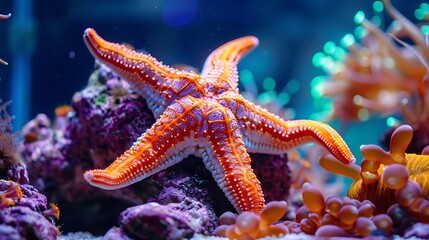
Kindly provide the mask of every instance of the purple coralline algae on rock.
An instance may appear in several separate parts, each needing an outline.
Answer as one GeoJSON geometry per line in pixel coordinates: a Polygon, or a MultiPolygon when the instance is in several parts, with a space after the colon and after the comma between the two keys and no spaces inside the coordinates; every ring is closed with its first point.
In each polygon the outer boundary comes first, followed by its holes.
{"type": "Polygon", "coordinates": [[[63,183],[64,179],[67,175],[69,166],[68,162],[65,158],[61,151],[67,143],[69,141],[64,138],[64,129],[60,128],[54,128],[48,118],[45,114],[38,114],[36,118],[27,123],[22,129],[23,141],[20,147],[20,151],[28,167],[30,181],[39,191],[48,191],[47,187],[53,185],[53,181],[63,183]]]}
{"type": "Polygon", "coordinates": [[[415,223],[409,228],[405,231],[403,237],[407,239],[408,238],[410,238],[415,237],[416,239],[420,238],[421,239],[429,239],[429,224],[421,223],[415,223]]]}
{"type": "Polygon", "coordinates": [[[36,239],[51,240],[57,239],[58,233],[58,229],[48,220],[41,214],[30,209],[26,207],[18,206],[13,206],[0,211],[0,239],[36,239]]]}
{"type": "Polygon", "coordinates": [[[105,238],[112,239],[112,235],[123,234],[132,239],[175,239],[190,238],[196,233],[200,233],[209,234],[207,225],[212,220],[202,204],[192,199],[186,199],[179,203],[170,203],[166,205],[161,205],[155,202],[151,202],[141,205],[129,208],[120,214],[120,230],[115,228],[107,233],[105,238]]]}
{"type": "Polygon", "coordinates": [[[25,165],[20,161],[20,157],[13,143],[11,132],[10,118],[5,111],[5,104],[0,107],[0,239],[56,239],[59,233],[59,231],[54,223],[54,219],[58,219],[59,215],[59,211],[57,206],[53,204],[49,204],[46,197],[40,193],[32,186],[27,184],[29,182],[25,165]]]}
{"type": "Polygon", "coordinates": [[[59,231],[54,223],[54,219],[58,219],[59,215],[59,211],[57,206],[53,204],[49,204],[45,196],[37,191],[32,185],[21,185],[18,183],[1,179],[0,182],[0,239],[56,239],[59,233],[59,231]]]}
{"type": "Polygon", "coordinates": [[[68,128],[66,134],[68,138],[73,140],[68,147],[68,156],[73,158],[85,160],[91,159],[90,163],[96,168],[100,167],[104,167],[109,164],[124,151],[129,148],[134,141],[154,123],[154,119],[144,100],[138,95],[134,93],[127,82],[120,79],[117,75],[104,65],[97,65],[98,68],[91,76],[87,87],[73,96],[72,105],[74,111],[68,128]]]}

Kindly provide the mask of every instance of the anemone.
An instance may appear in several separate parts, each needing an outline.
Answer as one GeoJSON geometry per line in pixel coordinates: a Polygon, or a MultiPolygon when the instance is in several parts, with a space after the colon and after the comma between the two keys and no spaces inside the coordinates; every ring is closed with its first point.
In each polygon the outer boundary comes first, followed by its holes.
{"type": "Polygon", "coordinates": [[[394,20],[387,29],[383,31],[376,22],[368,20],[363,12],[359,11],[355,16],[354,20],[358,26],[354,35],[347,33],[341,41],[341,46],[337,46],[334,42],[325,43],[324,52],[316,53],[313,58],[313,64],[321,68],[329,75],[316,77],[312,83],[313,88],[312,93],[317,98],[323,97],[327,101],[331,101],[329,119],[339,118],[346,122],[357,120],[363,121],[368,119],[370,115],[376,113],[385,115],[402,112],[404,116],[412,121],[425,113],[425,119],[429,118],[429,109],[424,103],[426,99],[426,81],[429,63],[429,50],[426,44],[425,37],[418,27],[405,17],[387,0],[383,0],[383,7],[373,8],[379,14],[375,17],[380,17],[382,9],[385,9],[394,20]],[[416,44],[411,46],[403,42],[400,38],[409,38],[416,44]]]}
{"type": "Polygon", "coordinates": [[[348,191],[347,195],[351,198],[362,201],[369,200],[374,203],[378,212],[385,212],[392,205],[398,202],[397,190],[402,188],[406,185],[411,189],[416,187],[413,185],[407,185],[409,179],[418,184],[421,189],[423,198],[429,199],[429,155],[409,154],[404,152],[411,141],[413,134],[413,129],[408,125],[401,125],[393,133],[390,142],[390,150],[386,151],[376,145],[364,145],[360,147],[361,152],[364,157],[360,167],[356,165],[345,165],[335,163],[330,156],[324,156],[319,161],[322,167],[334,173],[346,176],[354,180],[348,191]]]}

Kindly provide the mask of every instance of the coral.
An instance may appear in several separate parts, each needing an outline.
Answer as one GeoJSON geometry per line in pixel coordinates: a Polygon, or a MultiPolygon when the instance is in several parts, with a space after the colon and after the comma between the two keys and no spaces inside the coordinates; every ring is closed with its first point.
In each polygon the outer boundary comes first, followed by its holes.
{"type": "Polygon", "coordinates": [[[221,215],[219,219],[220,226],[215,229],[214,234],[218,236],[225,237],[229,239],[253,239],[267,237],[279,237],[285,235],[289,232],[288,228],[282,223],[277,223],[284,215],[287,210],[287,203],[284,201],[273,201],[266,204],[260,214],[258,214],[251,212],[245,212],[241,213],[237,216],[231,212],[227,212],[221,215]]]}
{"type": "Polygon", "coordinates": [[[131,240],[121,228],[117,227],[112,227],[112,228],[108,230],[104,236],[103,235],[102,239],[109,240],[114,240],[118,239],[131,240]]]}
{"type": "Polygon", "coordinates": [[[91,76],[87,87],[73,96],[72,105],[73,110],[69,125],[66,132],[66,137],[73,140],[67,147],[66,151],[68,156],[74,159],[81,159],[81,161],[88,161],[92,166],[97,168],[106,166],[131,145],[136,138],[154,123],[154,119],[144,100],[139,96],[133,92],[128,83],[120,79],[117,75],[104,65],[96,64],[96,70],[91,76]]]}
{"type": "Polygon", "coordinates": [[[142,204],[141,199],[133,192],[128,189],[103,193],[95,190],[86,184],[79,183],[84,180],[80,177],[86,169],[96,166],[105,166],[118,154],[131,144],[136,133],[145,130],[145,122],[152,117],[149,110],[142,104],[134,104],[133,100],[134,96],[128,92],[129,88],[109,69],[97,64],[97,70],[92,74],[87,87],[83,91],[76,93],[71,106],[60,106],[55,109],[55,119],[52,124],[45,114],[40,114],[24,126],[22,133],[24,139],[19,149],[28,167],[31,183],[40,190],[46,192],[53,198],[60,200],[64,199],[69,202],[75,202],[77,198],[83,201],[101,196],[109,196],[121,199],[136,204],[142,204]],[[118,134],[120,129],[125,129],[129,132],[118,134]],[[147,112],[147,119],[143,119],[144,114],[139,111],[147,112]],[[99,82],[108,82],[107,86],[99,82]]]}
{"type": "Polygon", "coordinates": [[[387,236],[391,233],[393,225],[390,217],[385,214],[374,216],[375,210],[374,204],[367,200],[360,201],[346,197],[342,199],[336,196],[332,196],[325,198],[318,188],[306,183],[303,190],[303,198],[304,206],[298,209],[295,221],[300,223],[301,230],[308,234],[313,234],[317,237],[330,237],[335,236],[352,237],[354,236],[365,237],[378,230],[383,231],[387,236]]]}
{"type": "MultiPolygon", "coordinates": [[[[348,197],[355,198],[350,201],[368,201],[376,207],[372,210],[378,213],[385,213],[391,218],[392,224],[395,229],[394,232],[403,235],[405,230],[417,222],[425,224],[429,222],[429,187],[428,183],[429,163],[429,159],[427,155],[408,154],[405,152],[412,138],[413,130],[409,125],[402,125],[395,129],[390,140],[390,149],[388,152],[375,145],[362,145],[361,150],[364,157],[360,168],[356,166],[348,166],[337,164],[328,157],[322,157],[320,160],[321,165],[327,169],[336,173],[345,175],[355,180],[348,192],[348,197]]],[[[423,154],[428,153],[424,149],[423,154]]],[[[383,224],[376,224],[377,227],[383,224]]],[[[379,220],[375,216],[374,219],[379,220]]]]}
{"type": "Polygon", "coordinates": [[[10,181],[0,180],[0,238],[5,239],[56,239],[58,232],[53,220],[59,218],[59,210],[57,206],[53,204],[48,204],[46,197],[38,192],[35,188],[30,185],[23,185],[10,181]]]}
{"type": "Polygon", "coordinates": [[[198,162],[198,159],[192,159],[191,163],[179,165],[182,170],[188,168],[187,166],[197,167],[196,173],[187,173],[180,170],[162,172],[156,175],[162,184],[162,186],[157,194],[148,200],[148,202],[155,202],[162,205],[166,205],[174,203],[184,205],[184,203],[190,203],[189,200],[194,205],[198,203],[204,212],[204,217],[210,219],[210,220],[204,223],[204,227],[208,233],[214,230],[217,219],[215,212],[215,208],[220,209],[226,209],[220,204],[225,203],[225,199],[216,198],[215,195],[217,194],[223,197],[220,191],[209,191],[209,189],[215,189],[215,182],[207,182],[207,180],[198,179],[200,177],[209,179],[210,176],[207,170],[205,170],[203,164],[200,165],[196,164],[191,164],[198,162]],[[205,174],[209,176],[204,176],[205,174]]]}
{"type": "Polygon", "coordinates": [[[337,237],[369,237],[374,238],[391,236],[395,234],[411,236],[424,236],[422,229],[426,229],[426,224],[429,219],[429,201],[422,198],[422,191],[419,185],[408,179],[404,180],[404,174],[400,175],[395,173],[406,171],[405,167],[401,165],[390,165],[386,169],[382,178],[391,183],[396,182],[402,182],[402,187],[389,183],[389,187],[393,186],[398,204],[394,204],[384,213],[376,213],[376,206],[369,200],[361,201],[347,197],[342,198],[334,196],[325,197],[318,188],[308,183],[304,183],[302,195],[304,205],[298,209],[294,220],[279,221],[287,211],[287,205],[284,201],[268,203],[260,215],[250,212],[246,212],[236,215],[231,212],[227,212],[221,215],[219,219],[220,226],[215,229],[213,234],[230,239],[255,239],[269,236],[287,239],[290,234],[304,233],[318,238],[337,237]],[[419,223],[418,228],[413,225],[419,223]]]}
{"type": "Polygon", "coordinates": [[[29,181],[26,168],[14,144],[14,140],[12,136],[11,117],[7,114],[6,109],[7,104],[0,105],[0,239],[57,239],[58,231],[53,221],[59,218],[59,210],[57,206],[53,204],[49,204],[46,197],[38,192],[33,186],[27,184],[29,181]]]}
{"type": "Polygon", "coordinates": [[[14,144],[14,140],[12,135],[12,131],[11,118],[7,113],[6,109],[9,103],[0,104],[0,179],[5,179],[15,181],[22,184],[28,183],[28,176],[26,168],[20,157],[14,144]]]}
{"type": "Polygon", "coordinates": [[[26,207],[45,216],[50,220],[58,219],[59,215],[59,211],[57,205],[49,204],[46,197],[42,194],[37,191],[33,186],[29,185],[21,185],[17,183],[10,181],[0,180],[0,199],[3,201],[0,205],[0,209],[4,209],[10,206],[19,206],[26,207]],[[4,202],[9,203],[4,205],[4,202]]]}
{"type": "MultiPolygon", "coordinates": [[[[303,184],[302,195],[303,206],[297,209],[294,221],[287,220],[272,226],[284,226],[287,230],[281,230],[281,234],[296,233],[302,232],[319,237],[345,237],[390,236],[394,234],[413,236],[425,236],[423,230],[429,221],[429,208],[427,178],[428,160],[426,155],[407,154],[404,152],[411,140],[413,131],[410,126],[405,125],[399,127],[393,132],[389,152],[384,151],[380,147],[373,145],[362,146],[361,151],[365,158],[360,168],[356,165],[344,165],[327,156],[320,158],[320,164],[329,171],[347,176],[355,180],[348,193],[349,197],[341,198],[334,196],[324,197],[320,189],[308,183],[303,184]],[[419,223],[418,227],[414,227],[415,223],[419,223]]],[[[262,232],[260,222],[263,217],[249,212],[242,213],[237,217],[228,211],[219,218],[220,226],[214,231],[216,235],[236,239],[256,238],[262,232]]],[[[286,211],[286,207],[283,212],[278,210],[274,212],[282,215],[274,219],[271,223],[279,220],[286,211]]]]}
{"type": "Polygon", "coordinates": [[[409,229],[407,229],[403,235],[404,238],[409,238],[414,237],[422,239],[428,239],[429,237],[429,224],[419,223],[415,223],[417,224],[413,224],[409,229]]]}
{"type": "MultiPolygon", "coordinates": [[[[411,141],[405,151],[407,153],[411,153],[420,154],[423,150],[425,147],[429,145],[429,122],[417,122],[408,124],[412,127],[413,131],[413,136],[411,141]]],[[[398,126],[394,126],[388,130],[386,132],[381,138],[380,141],[383,145],[383,147],[389,147],[390,141],[392,134],[396,129],[399,125],[398,126]]]]}
{"type": "Polygon", "coordinates": [[[20,152],[29,170],[30,181],[39,191],[48,191],[47,186],[52,186],[54,182],[63,183],[65,178],[70,177],[70,164],[60,150],[70,141],[64,138],[64,129],[57,129],[53,128],[51,122],[45,114],[38,114],[36,118],[27,123],[22,129],[23,141],[20,146],[20,152]]]}
{"type": "MultiPolygon", "coordinates": [[[[333,109],[330,118],[340,118],[346,122],[353,120],[366,120],[371,113],[389,114],[401,112],[410,121],[428,119],[427,103],[426,82],[427,63],[429,59],[429,51],[425,41],[425,37],[418,27],[412,23],[393,7],[389,0],[383,0],[384,7],[395,20],[384,32],[373,22],[366,19],[363,12],[358,12],[354,20],[359,26],[356,33],[361,40],[361,45],[357,42],[352,34],[348,34],[340,41],[344,48],[337,46],[332,42],[325,43],[325,53],[317,53],[313,58],[313,63],[324,70],[330,75],[326,78],[317,76],[312,83],[313,87],[313,94],[316,98],[327,97],[333,101],[333,109]],[[410,38],[416,45],[411,47],[398,38],[410,38]],[[396,41],[404,47],[399,47],[396,41]]],[[[383,7],[374,9],[381,12],[383,7]]]]}
{"type": "Polygon", "coordinates": [[[43,239],[52,240],[57,239],[58,233],[58,229],[40,213],[33,211],[27,207],[19,206],[13,206],[0,211],[0,235],[2,239],[43,239]]]}
{"type": "Polygon", "coordinates": [[[179,203],[170,203],[166,205],[161,205],[157,203],[151,202],[141,205],[129,208],[120,214],[120,229],[116,228],[111,229],[106,234],[105,238],[113,239],[113,236],[126,236],[131,239],[171,239],[190,238],[196,233],[203,233],[208,234],[206,227],[210,220],[211,220],[203,205],[193,200],[187,199],[179,203]]]}
{"type": "Polygon", "coordinates": [[[428,179],[429,167],[429,156],[425,155],[409,154],[405,153],[413,135],[413,131],[411,127],[407,125],[402,125],[393,132],[390,142],[390,151],[386,152],[380,147],[376,145],[365,145],[361,146],[361,151],[364,158],[361,163],[361,167],[354,165],[344,166],[346,165],[337,164],[327,156],[320,159],[320,164],[328,170],[351,178],[355,181],[350,187],[348,191],[348,196],[362,201],[367,199],[374,203],[378,212],[385,212],[389,206],[397,202],[394,189],[400,188],[402,184],[406,183],[409,175],[409,178],[419,184],[423,190],[423,194],[425,198],[429,198],[429,183],[428,179]],[[391,184],[389,179],[382,179],[383,173],[388,169],[395,172],[395,181],[391,184]],[[399,168],[386,168],[391,165],[399,165],[404,166],[406,170],[399,168]],[[402,171],[397,170],[402,169],[402,171]]]}

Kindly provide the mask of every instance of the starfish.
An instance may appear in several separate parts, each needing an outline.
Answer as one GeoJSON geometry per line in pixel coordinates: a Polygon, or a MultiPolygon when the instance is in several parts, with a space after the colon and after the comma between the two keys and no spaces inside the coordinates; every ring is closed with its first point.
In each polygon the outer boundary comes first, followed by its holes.
{"type": "Polygon", "coordinates": [[[157,120],[153,125],[135,141],[133,145],[105,169],[90,170],[84,173],[84,177],[91,185],[108,190],[121,188],[142,180],[179,162],[191,154],[201,157],[206,167],[231,203],[238,212],[250,211],[259,213],[264,206],[264,198],[260,184],[251,167],[248,152],[275,154],[284,154],[289,149],[308,142],[318,142],[343,164],[351,164],[356,160],[339,134],[328,125],[316,121],[306,120],[294,120],[286,121],[245,99],[239,94],[237,66],[240,59],[258,45],[258,39],[252,36],[246,36],[229,42],[214,50],[208,57],[200,74],[178,70],[165,65],[149,55],[134,51],[123,45],[109,42],[103,39],[92,29],[87,29],[84,33],[83,38],[91,54],[100,62],[106,65],[135,87],[136,91],[144,97],[157,120]]]}

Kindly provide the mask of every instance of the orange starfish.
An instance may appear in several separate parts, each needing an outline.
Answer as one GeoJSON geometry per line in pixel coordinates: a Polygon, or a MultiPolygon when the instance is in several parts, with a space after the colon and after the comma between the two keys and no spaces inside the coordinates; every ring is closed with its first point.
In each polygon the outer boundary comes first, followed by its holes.
{"type": "Polygon", "coordinates": [[[127,81],[132,84],[145,99],[157,119],[156,123],[138,138],[131,148],[124,153],[105,169],[92,170],[85,172],[84,177],[91,185],[105,189],[115,189],[124,187],[139,181],[179,162],[191,154],[202,157],[207,169],[211,171],[214,179],[238,212],[251,211],[259,213],[265,205],[261,186],[250,165],[251,160],[247,152],[282,154],[291,148],[314,140],[322,145],[339,160],[346,164],[352,163],[355,159],[347,146],[337,132],[326,124],[308,120],[286,121],[262,108],[244,99],[238,92],[238,83],[237,64],[241,58],[258,44],[258,39],[251,36],[242,37],[227,43],[212,52],[206,61],[201,75],[191,72],[181,71],[164,65],[152,56],[134,51],[123,45],[108,42],[99,37],[93,29],[87,29],[84,34],[84,41],[94,57],[114,70],[127,81]]]}

